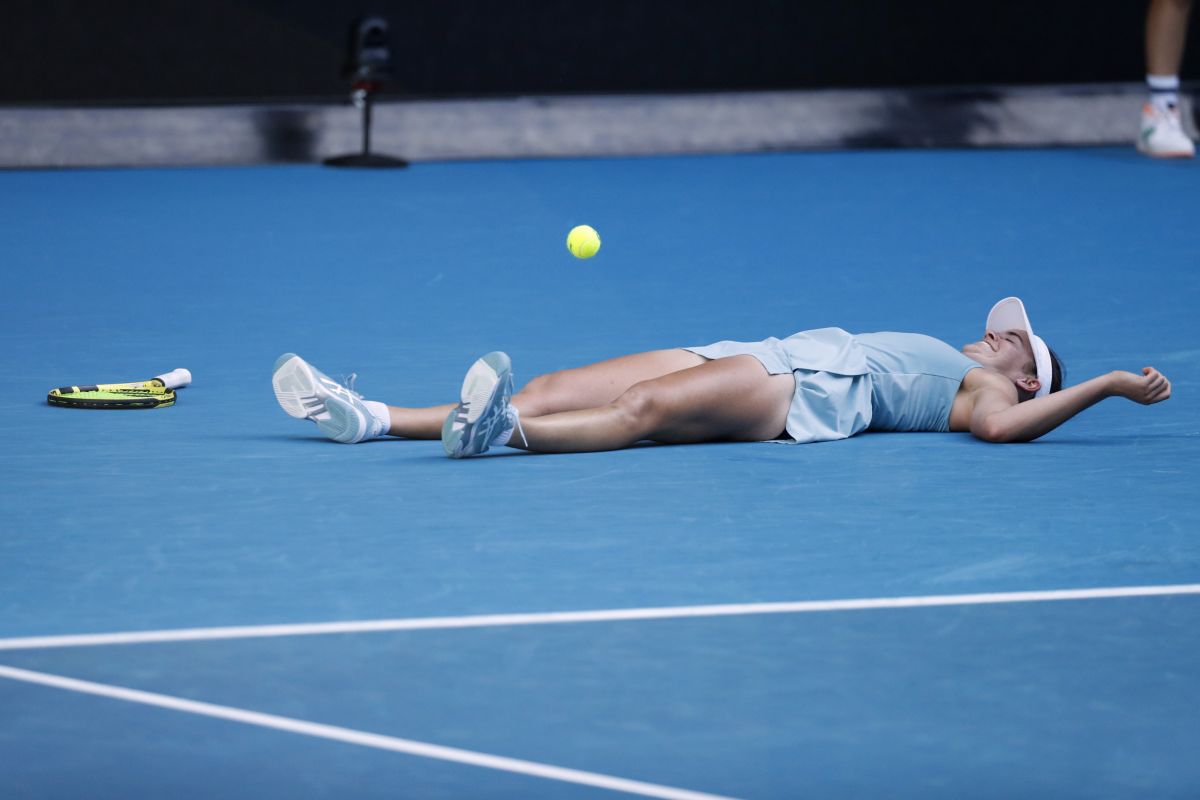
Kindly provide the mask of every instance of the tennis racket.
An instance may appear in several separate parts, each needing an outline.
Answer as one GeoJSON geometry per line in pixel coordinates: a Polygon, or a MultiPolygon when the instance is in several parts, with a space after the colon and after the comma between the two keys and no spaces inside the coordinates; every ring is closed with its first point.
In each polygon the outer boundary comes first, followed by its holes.
{"type": "Polygon", "coordinates": [[[47,396],[48,403],[52,405],[80,408],[113,409],[132,409],[166,407],[174,404],[176,398],[174,389],[189,385],[192,376],[188,370],[180,368],[148,380],[132,382],[60,387],[50,390],[47,396]]]}

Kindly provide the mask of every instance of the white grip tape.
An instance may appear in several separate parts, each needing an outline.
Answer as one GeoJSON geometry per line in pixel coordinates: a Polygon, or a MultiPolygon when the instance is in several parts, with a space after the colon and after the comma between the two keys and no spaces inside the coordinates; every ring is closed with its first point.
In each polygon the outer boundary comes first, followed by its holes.
{"type": "Polygon", "coordinates": [[[177,388],[189,385],[192,379],[190,371],[183,368],[179,368],[162,375],[156,376],[156,379],[162,381],[165,387],[171,389],[177,388]]]}

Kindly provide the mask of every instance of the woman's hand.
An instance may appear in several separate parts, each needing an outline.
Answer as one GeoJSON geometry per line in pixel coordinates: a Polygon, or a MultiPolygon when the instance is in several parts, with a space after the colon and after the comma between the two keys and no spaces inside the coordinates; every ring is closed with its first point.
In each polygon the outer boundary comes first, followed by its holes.
{"type": "Polygon", "coordinates": [[[1170,395],[1170,382],[1164,375],[1152,367],[1146,366],[1140,376],[1127,371],[1115,371],[1110,373],[1111,389],[1113,395],[1123,397],[1145,405],[1156,403],[1168,399],[1170,395]]]}

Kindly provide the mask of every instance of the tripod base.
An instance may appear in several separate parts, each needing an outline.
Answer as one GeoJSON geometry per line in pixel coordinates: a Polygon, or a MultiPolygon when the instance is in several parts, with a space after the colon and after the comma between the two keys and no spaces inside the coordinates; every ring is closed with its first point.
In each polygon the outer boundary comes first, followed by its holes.
{"type": "Polygon", "coordinates": [[[403,168],[408,166],[408,162],[400,158],[380,154],[360,153],[339,156],[330,158],[323,161],[325,165],[335,167],[373,168],[403,168]]]}

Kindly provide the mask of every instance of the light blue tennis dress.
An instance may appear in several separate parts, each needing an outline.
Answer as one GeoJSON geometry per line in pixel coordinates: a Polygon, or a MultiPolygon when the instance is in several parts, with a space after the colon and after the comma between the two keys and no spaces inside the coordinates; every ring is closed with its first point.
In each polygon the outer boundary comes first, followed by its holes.
{"type": "Polygon", "coordinates": [[[944,342],[921,334],[886,332],[853,335],[837,327],[804,331],[783,339],[769,338],[760,342],[725,341],[706,346],[683,348],[709,359],[745,354],[756,357],[771,374],[794,373],[796,386],[786,422],[786,432],[797,444],[845,438],[865,430],[910,431],[948,431],[951,408],[960,385],[968,370],[982,366],[944,342]]]}

